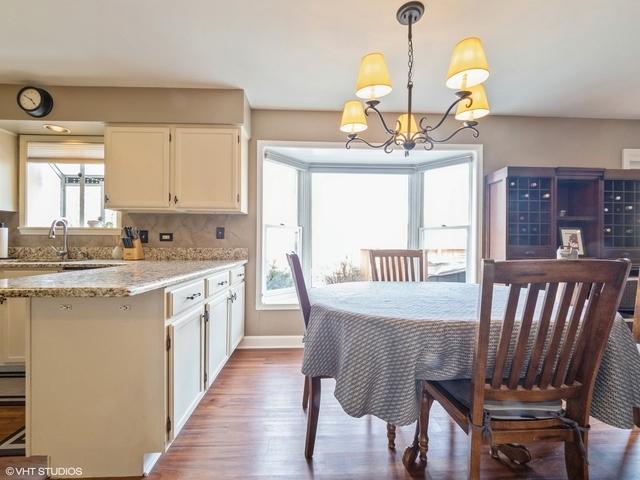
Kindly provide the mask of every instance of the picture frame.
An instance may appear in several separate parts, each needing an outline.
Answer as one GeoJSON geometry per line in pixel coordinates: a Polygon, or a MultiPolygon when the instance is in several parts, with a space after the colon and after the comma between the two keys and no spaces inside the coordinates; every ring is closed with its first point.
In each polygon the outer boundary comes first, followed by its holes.
{"type": "Polygon", "coordinates": [[[582,228],[576,227],[561,227],[560,229],[561,245],[565,247],[570,246],[577,249],[579,255],[585,255],[585,252],[583,239],[582,228]]]}

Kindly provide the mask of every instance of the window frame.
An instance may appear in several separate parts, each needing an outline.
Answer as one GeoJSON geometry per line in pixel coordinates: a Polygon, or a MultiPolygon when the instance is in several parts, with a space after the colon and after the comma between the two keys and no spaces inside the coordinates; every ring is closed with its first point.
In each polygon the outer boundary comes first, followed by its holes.
{"type": "Polygon", "coordinates": [[[271,152],[269,148],[286,147],[299,147],[344,150],[344,142],[310,142],[257,140],[256,145],[257,166],[256,177],[256,220],[257,224],[256,294],[255,298],[256,310],[299,310],[298,303],[266,304],[262,302],[263,292],[263,237],[262,210],[263,180],[262,169],[268,155],[270,160],[286,164],[299,170],[298,206],[299,224],[301,228],[301,263],[305,278],[310,278],[312,253],[311,236],[311,177],[314,172],[331,173],[394,173],[407,175],[409,184],[409,192],[407,200],[409,204],[408,249],[421,248],[423,220],[424,171],[460,163],[470,162],[470,224],[467,237],[468,250],[466,283],[475,283],[480,269],[482,241],[482,197],[484,177],[483,172],[483,144],[453,144],[437,145],[433,150],[440,151],[464,151],[464,154],[442,160],[435,160],[418,164],[409,165],[392,160],[387,164],[367,165],[363,164],[307,163],[271,152]]]}
{"type": "MultiPolygon", "coordinates": [[[[104,143],[104,137],[100,136],[91,136],[69,135],[62,136],[46,135],[20,135],[19,140],[19,214],[19,224],[18,229],[21,235],[48,235],[49,227],[34,227],[26,225],[26,219],[28,198],[27,191],[27,173],[28,155],[27,150],[29,142],[66,143],[72,142],[87,143],[104,143]]],[[[116,219],[116,226],[111,228],[101,227],[68,227],[68,235],[99,236],[109,236],[120,235],[121,229],[121,213],[118,211],[116,219]]],[[[77,163],[90,163],[77,161],[77,163]]],[[[57,163],[53,159],[51,163],[57,163]]]]}

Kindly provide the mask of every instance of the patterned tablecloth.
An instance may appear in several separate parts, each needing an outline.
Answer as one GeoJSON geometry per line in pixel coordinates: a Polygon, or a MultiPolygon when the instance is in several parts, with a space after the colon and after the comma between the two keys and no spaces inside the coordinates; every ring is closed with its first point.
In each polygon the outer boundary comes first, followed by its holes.
{"type": "MultiPolygon", "coordinates": [[[[416,379],[442,380],[471,377],[477,314],[478,285],[447,283],[407,283],[359,282],[339,284],[310,290],[311,315],[305,338],[305,347],[302,371],[304,375],[333,377],[336,381],[335,396],[347,414],[356,417],[371,414],[396,425],[407,425],[416,421],[419,410],[416,393],[416,379]]],[[[640,355],[629,329],[618,315],[605,350],[595,386],[591,412],[592,416],[618,428],[633,428],[633,406],[640,406],[640,355]]],[[[502,319],[507,288],[495,287],[492,317],[499,323],[502,319]]],[[[498,335],[493,335],[490,351],[494,351],[498,335]]]]}

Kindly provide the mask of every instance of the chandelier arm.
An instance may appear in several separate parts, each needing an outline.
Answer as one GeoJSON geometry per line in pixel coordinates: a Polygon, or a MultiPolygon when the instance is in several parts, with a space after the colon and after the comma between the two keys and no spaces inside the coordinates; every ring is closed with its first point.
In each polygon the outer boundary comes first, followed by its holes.
{"type": "Polygon", "coordinates": [[[373,105],[369,104],[369,102],[367,102],[368,104],[367,108],[365,109],[365,113],[368,117],[370,111],[371,111],[375,112],[380,120],[381,123],[386,132],[391,135],[395,135],[396,131],[390,129],[386,123],[383,116],[379,110],[373,105]]]}
{"type": "Polygon", "coordinates": [[[476,122],[465,122],[462,127],[457,129],[447,137],[443,139],[439,139],[431,138],[434,143],[441,143],[445,142],[449,140],[455,136],[460,132],[467,129],[471,130],[474,138],[479,138],[479,131],[475,128],[477,124],[476,122]]]}
{"type": "Polygon", "coordinates": [[[423,126],[423,122],[426,121],[426,117],[422,117],[420,121],[420,127],[425,131],[433,131],[439,128],[444,122],[453,109],[463,100],[468,99],[469,103],[467,104],[467,108],[469,108],[473,102],[472,98],[469,96],[471,92],[458,92],[458,94],[465,94],[467,95],[462,95],[455,101],[451,104],[438,123],[434,126],[423,126]]]}
{"type": "Polygon", "coordinates": [[[371,143],[360,137],[356,135],[352,137],[346,142],[345,147],[348,149],[352,148],[351,147],[351,143],[354,142],[361,142],[372,148],[382,148],[386,147],[389,143],[393,142],[394,137],[389,138],[388,140],[381,144],[377,145],[371,143]]]}

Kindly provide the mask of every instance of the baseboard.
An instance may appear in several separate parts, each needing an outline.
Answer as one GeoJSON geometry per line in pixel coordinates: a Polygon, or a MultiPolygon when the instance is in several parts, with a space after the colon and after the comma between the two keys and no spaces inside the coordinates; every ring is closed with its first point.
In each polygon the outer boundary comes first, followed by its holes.
{"type": "Polygon", "coordinates": [[[291,335],[289,336],[245,336],[242,340],[238,347],[240,349],[264,349],[287,348],[303,348],[302,339],[302,335],[291,335]]]}

